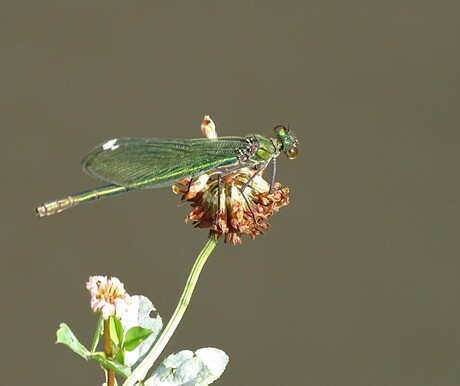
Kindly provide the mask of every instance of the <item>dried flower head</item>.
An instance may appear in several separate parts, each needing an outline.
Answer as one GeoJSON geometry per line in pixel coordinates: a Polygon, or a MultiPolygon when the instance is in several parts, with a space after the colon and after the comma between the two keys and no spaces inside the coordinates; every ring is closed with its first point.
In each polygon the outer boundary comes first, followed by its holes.
{"type": "Polygon", "coordinates": [[[107,320],[111,316],[115,316],[120,319],[127,310],[130,299],[130,295],[125,291],[123,283],[121,283],[119,279],[115,277],[107,278],[107,276],[90,276],[85,288],[89,290],[91,297],[91,307],[94,312],[101,312],[103,319],[107,320]]]}
{"type": "Polygon", "coordinates": [[[224,235],[225,241],[234,244],[241,243],[241,237],[246,234],[254,239],[258,235],[263,234],[265,230],[269,228],[268,218],[278,211],[280,207],[288,205],[289,201],[288,194],[289,188],[281,189],[280,183],[275,183],[271,193],[269,184],[259,175],[255,176],[243,193],[242,189],[255,173],[255,169],[243,168],[235,172],[228,174],[221,178],[220,205],[218,201],[218,182],[217,173],[203,175],[193,180],[188,179],[173,187],[173,191],[177,194],[182,194],[182,200],[190,202],[193,210],[185,219],[186,223],[191,220],[196,228],[210,228],[210,236],[217,237],[224,235]]]}

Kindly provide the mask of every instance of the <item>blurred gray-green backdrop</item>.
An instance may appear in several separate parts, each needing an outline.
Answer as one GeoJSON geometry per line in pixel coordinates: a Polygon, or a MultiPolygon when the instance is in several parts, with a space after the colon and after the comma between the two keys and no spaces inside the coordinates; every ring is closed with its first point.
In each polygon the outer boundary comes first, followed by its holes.
{"type": "Polygon", "coordinates": [[[291,204],[273,217],[271,231],[254,241],[245,238],[242,246],[219,245],[206,266],[186,317],[165,352],[216,346],[230,354],[230,363],[218,385],[460,385],[459,132],[460,4],[456,1],[164,1],[1,1],[0,6],[0,45],[1,279],[2,308],[0,376],[4,385],[101,385],[103,377],[96,363],[86,363],[62,346],[55,346],[55,331],[61,321],[67,322],[84,342],[89,345],[96,320],[89,307],[85,283],[89,274],[112,274],[122,279],[130,293],[150,296],[166,321],[171,315],[195,257],[206,241],[206,232],[181,222],[188,211],[168,189],[137,192],[85,206],[42,221],[34,217],[33,208],[43,201],[100,185],[80,171],[80,159],[98,143],[120,136],[201,137],[199,128],[203,114],[211,114],[221,135],[270,134],[275,124],[289,124],[301,141],[296,161],[279,158],[277,179],[291,190],[291,204]]]}

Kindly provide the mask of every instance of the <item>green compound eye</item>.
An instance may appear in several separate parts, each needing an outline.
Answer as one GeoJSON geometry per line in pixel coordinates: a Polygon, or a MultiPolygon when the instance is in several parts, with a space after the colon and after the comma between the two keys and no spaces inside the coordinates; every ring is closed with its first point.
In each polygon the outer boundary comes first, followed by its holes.
{"type": "Polygon", "coordinates": [[[287,128],[281,125],[279,125],[274,128],[274,131],[279,138],[285,137],[288,130],[287,128]]]}

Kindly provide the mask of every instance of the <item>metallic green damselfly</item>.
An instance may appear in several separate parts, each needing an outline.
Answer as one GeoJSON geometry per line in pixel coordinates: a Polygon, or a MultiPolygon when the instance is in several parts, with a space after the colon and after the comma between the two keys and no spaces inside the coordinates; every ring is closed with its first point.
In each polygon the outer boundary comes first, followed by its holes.
{"type": "Polygon", "coordinates": [[[213,138],[187,139],[135,138],[112,139],[98,146],[82,160],[82,169],[91,176],[109,183],[108,185],[78,193],[70,196],[44,203],[36,209],[38,217],[50,216],[72,207],[103,198],[118,195],[132,190],[148,188],[157,188],[169,186],[188,178],[193,179],[209,172],[216,172],[217,178],[245,167],[254,168],[254,174],[242,188],[243,193],[254,177],[260,173],[271,163],[273,164],[272,184],[276,173],[276,159],[282,151],[290,159],[296,158],[298,141],[293,133],[283,126],[278,126],[274,128],[275,138],[266,138],[260,135],[249,135],[245,137],[234,136],[213,138]]]}

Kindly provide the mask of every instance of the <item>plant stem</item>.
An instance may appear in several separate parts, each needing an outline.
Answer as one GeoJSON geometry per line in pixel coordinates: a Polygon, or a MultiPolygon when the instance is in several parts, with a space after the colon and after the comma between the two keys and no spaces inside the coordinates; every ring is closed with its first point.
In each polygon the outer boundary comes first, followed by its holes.
{"type": "Polygon", "coordinates": [[[144,359],[128,378],[122,386],[134,386],[137,381],[144,378],[147,373],[163,350],[170,339],[181,320],[189,304],[195,287],[203,267],[211,253],[217,244],[217,240],[212,237],[211,236],[198,256],[193,266],[186,283],[185,287],[178,304],[168,324],[164,329],[151,350],[144,359]]]}
{"type": "MultiPolygon", "coordinates": [[[[111,358],[113,355],[111,338],[110,337],[110,319],[106,319],[108,320],[104,320],[104,336],[105,350],[105,354],[107,358],[111,358]]],[[[107,373],[107,386],[114,386],[115,376],[114,371],[108,368],[106,369],[107,373]]]]}

